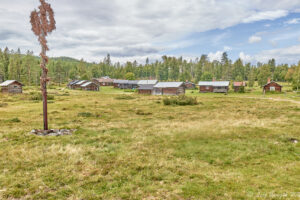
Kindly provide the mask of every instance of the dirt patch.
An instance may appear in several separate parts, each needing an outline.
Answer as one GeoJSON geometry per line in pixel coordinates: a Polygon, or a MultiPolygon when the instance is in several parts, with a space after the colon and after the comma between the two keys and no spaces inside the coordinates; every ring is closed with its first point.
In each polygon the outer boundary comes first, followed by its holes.
{"type": "Polygon", "coordinates": [[[35,129],[31,131],[31,134],[34,134],[40,136],[56,136],[71,135],[76,132],[76,129],[59,129],[43,130],[39,130],[35,129]]]}

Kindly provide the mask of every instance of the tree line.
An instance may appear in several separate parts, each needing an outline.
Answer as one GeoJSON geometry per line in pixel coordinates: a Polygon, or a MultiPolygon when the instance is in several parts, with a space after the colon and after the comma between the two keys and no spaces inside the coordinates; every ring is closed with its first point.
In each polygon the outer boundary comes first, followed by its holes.
{"type": "MultiPolygon", "coordinates": [[[[260,86],[267,83],[268,77],[275,81],[285,82],[289,82],[293,84],[294,88],[300,88],[300,63],[296,65],[281,64],[277,65],[275,59],[271,59],[268,63],[257,63],[255,66],[250,63],[245,63],[240,59],[233,61],[229,59],[227,53],[224,51],[221,61],[209,61],[208,56],[204,55],[194,60],[188,60],[181,58],[162,56],[161,61],[150,62],[147,58],[144,64],[140,64],[135,61],[122,64],[118,63],[112,63],[109,53],[104,59],[98,63],[90,63],[83,60],[78,60],[66,57],[50,58],[48,66],[51,81],[55,83],[62,84],[75,79],[82,79],[87,80],[104,76],[108,76],[118,79],[156,79],[160,81],[193,81],[191,82],[218,80],[248,81],[250,87],[257,81],[260,86]]],[[[40,61],[39,57],[34,56],[32,51],[27,51],[26,54],[21,54],[20,48],[16,51],[6,48],[0,51],[0,81],[11,79],[20,81],[26,85],[39,85],[40,73],[40,61]]]]}

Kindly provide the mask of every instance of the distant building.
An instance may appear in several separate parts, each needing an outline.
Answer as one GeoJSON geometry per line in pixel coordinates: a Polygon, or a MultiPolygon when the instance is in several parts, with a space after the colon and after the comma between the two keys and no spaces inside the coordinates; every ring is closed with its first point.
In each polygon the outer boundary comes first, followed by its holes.
{"type": "Polygon", "coordinates": [[[107,76],[99,78],[98,79],[96,78],[92,80],[94,83],[99,85],[100,86],[113,86],[114,80],[107,76]]]}
{"type": "Polygon", "coordinates": [[[73,84],[72,89],[82,89],[81,86],[83,84],[90,81],[85,80],[81,80],[73,84]]]}
{"type": "Polygon", "coordinates": [[[185,94],[185,86],[183,82],[160,82],[155,85],[154,84],[153,94],[156,95],[178,95],[185,94]]]}
{"type": "Polygon", "coordinates": [[[138,88],[138,81],[136,80],[114,80],[113,83],[114,88],[125,89],[134,89],[138,88]]]}
{"type": "Polygon", "coordinates": [[[263,90],[264,94],[266,92],[281,92],[282,90],[282,86],[276,82],[274,81],[270,81],[270,79],[268,79],[268,83],[267,84],[263,86],[263,90]]]}
{"type": "Polygon", "coordinates": [[[69,82],[67,86],[69,89],[74,89],[74,85],[80,81],[81,80],[74,80],[70,82],[69,82]]]}
{"type": "Polygon", "coordinates": [[[90,91],[99,91],[99,85],[98,85],[93,82],[85,82],[87,83],[83,83],[81,86],[82,91],[83,90],[90,91]]]}
{"type": "Polygon", "coordinates": [[[2,94],[3,93],[14,93],[12,94],[22,93],[22,90],[23,84],[15,80],[8,80],[0,84],[2,94]]]}
{"type": "Polygon", "coordinates": [[[240,88],[242,87],[246,87],[247,83],[246,85],[246,82],[235,82],[234,81],[233,86],[235,92],[239,92],[240,88]]]}
{"type": "Polygon", "coordinates": [[[185,84],[185,88],[188,89],[195,89],[196,87],[196,85],[194,83],[190,82],[186,81],[188,82],[183,83],[185,84]]]}
{"type": "Polygon", "coordinates": [[[201,81],[198,83],[199,87],[199,92],[202,93],[206,93],[210,92],[217,93],[227,93],[229,89],[229,86],[230,82],[228,81],[201,81]]]}
{"type": "Polygon", "coordinates": [[[139,81],[138,82],[138,89],[137,89],[139,94],[151,94],[153,93],[154,85],[158,83],[158,81],[156,80],[141,80],[139,81]]]}

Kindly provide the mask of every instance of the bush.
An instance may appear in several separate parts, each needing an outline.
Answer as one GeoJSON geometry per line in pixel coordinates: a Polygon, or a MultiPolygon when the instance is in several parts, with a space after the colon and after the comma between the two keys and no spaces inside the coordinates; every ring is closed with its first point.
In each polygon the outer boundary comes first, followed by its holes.
{"type": "MultiPolygon", "coordinates": [[[[30,100],[37,101],[42,101],[42,94],[40,93],[31,93],[30,100]]],[[[53,95],[49,95],[48,93],[47,98],[47,100],[54,100],[54,96],[53,95]]]]}
{"type": "Polygon", "coordinates": [[[12,118],[14,119],[10,119],[9,122],[12,122],[17,123],[21,122],[21,120],[17,118],[12,118]]]}
{"type": "Polygon", "coordinates": [[[243,86],[241,86],[238,91],[238,93],[245,93],[245,87],[243,86]]]}
{"type": "Polygon", "coordinates": [[[181,95],[177,97],[168,97],[163,99],[164,106],[165,105],[178,105],[182,106],[191,105],[197,105],[198,103],[196,97],[190,97],[183,95],[181,95]]]}
{"type": "Polygon", "coordinates": [[[78,113],[78,117],[93,117],[94,115],[92,113],[88,112],[80,112],[82,113],[78,113]]]}
{"type": "Polygon", "coordinates": [[[115,97],[115,99],[120,100],[130,100],[135,99],[135,98],[129,95],[117,95],[119,96],[115,97]]]}

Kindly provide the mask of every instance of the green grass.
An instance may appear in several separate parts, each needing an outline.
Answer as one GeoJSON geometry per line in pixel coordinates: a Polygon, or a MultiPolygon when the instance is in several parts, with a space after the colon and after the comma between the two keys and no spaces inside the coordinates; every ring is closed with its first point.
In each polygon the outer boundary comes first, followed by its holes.
{"type": "Polygon", "coordinates": [[[300,99],[293,91],[280,94],[263,94],[257,86],[250,92],[239,94],[231,92],[227,95],[221,94],[200,94],[195,90],[187,90],[187,96],[195,97],[200,104],[191,106],[165,106],[162,102],[164,98],[160,96],[145,96],[103,86],[99,92],[76,91],[60,88],[50,89],[48,93],[56,98],[49,105],[49,120],[50,128],[62,128],[79,129],[76,133],[70,136],[56,137],[41,137],[29,134],[32,129],[42,128],[42,101],[33,101],[29,98],[32,93],[39,92],[39,88],[25,88],[23,95],[0,95],[0,103],[4,105],[0,109],[0,199],[282,199],[286,194],[288,199],[298,199],[300,194],[300,145],[291,143],[290,138],[300,139],[300,99]]]}

